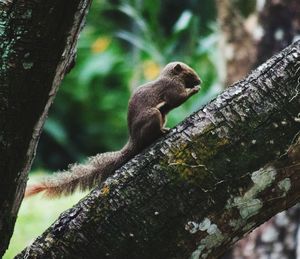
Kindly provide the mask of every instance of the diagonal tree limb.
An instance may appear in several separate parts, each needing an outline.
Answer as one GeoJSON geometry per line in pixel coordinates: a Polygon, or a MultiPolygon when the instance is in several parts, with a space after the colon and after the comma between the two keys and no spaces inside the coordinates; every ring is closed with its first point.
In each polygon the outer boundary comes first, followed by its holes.
{"type": "Polygon", "coordinates": [[[300,131],[299,115],[300,99],[299,91],[300,73],[300,40],[259,67],[246,78],[229,88],[205,107],[188,118],[163,139],[125,165],[103,184],[75,206],[61,215],[53,225],[20,254],[15,258],[189,258],[215,258],[224,252],[231,244],[278,212],[298,202],[300,195],[299,161],[300,151],[298,136],[300,131]]]}
{"type": "Polygon", "coordinates": [[[0,5],[0,127],[0,188],[1,192],[0,199],[0,258],[5,252],[12,234],[15,221],[20,204],[22,200],[29,170],[34,156],[37,143],[50,106],[62,79],[74,61],[77,39],[85,18],[91,0],[74,0],[70,1],[56,0],[1,0],[0,5]]]}

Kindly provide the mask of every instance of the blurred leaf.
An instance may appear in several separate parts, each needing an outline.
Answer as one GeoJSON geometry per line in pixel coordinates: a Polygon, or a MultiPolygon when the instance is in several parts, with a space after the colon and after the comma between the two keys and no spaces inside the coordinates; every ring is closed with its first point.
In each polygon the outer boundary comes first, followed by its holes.
{"type": "Polygon", "coordinates": [[[67,138],[67,134],[66,136],[65,130],[62,125],[52,118],[48,118],[45,124],[44,128],[45,132],[49,134],[55,141],[62,145],[66,145],[68,143],[67,138]]]}
{"type": "Polygon", "coordinates": [[[126,31],[120,31],[115,35],[122,39],[129,42],[130,43],[136,47],[142,50],[146,53],[151,57],[159,62],[162,61],[162,55],[150,41],[147,41],[141,37],[138,36],[133,34],[133,33],[126,31]]]}
{"type": "Polygon", "coordinates": [[[136,9],[135,9],[131,6],[127,4],[122,4],[118,9],[125,14],[131,18],[139,27],[144,33],[149,34],[149,31],[147,25],[144,20],[138,13],[136,9]]]}
{"type": "Polygon", "coordinates": [[[103,53],[92,56],[91,58],[87,60],[78,76],[78,78],[82,84],[89,84],[94,77],[97,76],[103,76],[109,73],[112,69],[115,64],[119,61],[119,57],[114,54],[114,53],[108,51],[103,53]]]}
{"type": "Polygon", "coordinates": [[[200,54],[209,52],[214,50],[217,46],[215,45],[218,43],[219,39],[219,35],[216,33],[212,33],[212,34],[198,41],[198,45],[197,50],[200,54]]]}
{"type": "Polygon", "coordinates": [[[111,42],[111,39],[108,37],[98,37],[93,43],[91,47],[92,52],[95,53],[101,53],[105,51],[107,49],[111,42]]]}
{"type": "Polygon", "coordinates": [[[192,13],[189,11],[187,10],[183,12],[178,20],[175,24],[173,30],[176,34],[177,33],[186,29],[187,29],[191,21],[192,17],[192,13]]]}
{"type": "Polygon", "coordinates": [[[149,81],[149,80],[153,80],[159,75],[161,68],[158,63],[157,63],[152,60],[148,60],[143,63],[143,71],[145,79],[149,81]]]}

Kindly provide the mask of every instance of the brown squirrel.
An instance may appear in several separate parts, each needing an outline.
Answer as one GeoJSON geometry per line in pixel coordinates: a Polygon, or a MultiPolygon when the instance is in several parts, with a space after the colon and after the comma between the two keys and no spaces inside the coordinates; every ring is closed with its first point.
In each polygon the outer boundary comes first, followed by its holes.
{"type": "Polygon", "coordinates": [[[120,151],[103,153],[89,158],[86,164],[74,164],[70,166],[68,170],[56,174],[40,183],[27,187],[24,197],[33,195],[40,192],[44,192],[47,197],[54,197],[71,194],[78,188],[82,190],[86,190],[91,188],[108,178],[113,172],[169,130],[164,127],[167,113],[174,108],[180,105],[193,95],[199,91],[199,87],[201,80],[194,70],[185,64],[180,62],[170,62],[162,71],[157,79],[139,87],[133,94],[129,102],[128,109],[128,117],[129,139],[126,145],[120,151]]]}

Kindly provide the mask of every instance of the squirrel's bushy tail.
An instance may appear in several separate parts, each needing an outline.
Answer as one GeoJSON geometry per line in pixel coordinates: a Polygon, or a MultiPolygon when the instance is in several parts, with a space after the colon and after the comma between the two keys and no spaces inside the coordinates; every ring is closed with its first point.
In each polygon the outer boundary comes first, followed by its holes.
{"type": "Polygon", "coordinates": [[[95,156],[89,158],[85,164],[75,164],[71,165],[67,171],[59,172],[55,175],[51,176],[40,183],[35,184],[27,187],[25,193],[25,198],[36,194],[42,192],[48,197],[58,197],[63,195],[67,195],[71,194],[77,189],[84,191],[90,189],[108,177],[117,169],[135,155],[135,154],[128,143],[122,150],[114,152],[110,152],[99,154],[95,156]]]}

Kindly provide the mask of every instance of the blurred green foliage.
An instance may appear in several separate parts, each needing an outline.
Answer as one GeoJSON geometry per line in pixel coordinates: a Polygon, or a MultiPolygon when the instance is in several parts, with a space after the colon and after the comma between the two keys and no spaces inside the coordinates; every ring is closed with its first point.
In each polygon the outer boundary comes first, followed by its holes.
{"type": "MultiPolygon", "coordinates": [[[[23,200],[18,215],[14,231],[9,247],[4,256],[3,259],[11,259],[20,252],[33,241],[39,235],[40,235],[57,219],[61,212],[69,208],[78,202],[82,197],[86,195],[85,193],[78,192],[70,197],[65,197],[58,199],[48,200],[50,199],[45,199],[42,195],[38,195],[31,198],[23,200]]],[[[40,181],[44,174],[41,172],[36,172],[30,179],[30,184],[40,181]]]]}
{"type": "Polygon", "coordinates": [[[37,155],[33,168],[44,168],[50,171],[54,171],[66,168],[69,163],[82,160],[87,156],[106,151],[119,149],[127,141],[127,125],[126,118],[128,98],[135,87],[156,78],[161,68],[170,61],[178,60],[185,62],[194,68],[200,75],[204,82],[201,93],[170,114],[168,124],[172,127],[209,100],[215,93],[213,86],[217,81],[217,75],[214,61],[217,41],[215,21],[216,16],[214,2],[209,0],[197,1],[191,0],[187,1],[171,0],[164,1],[120,0],[95,0],[90,10],[85,28],[81,34],[78,46],[78,54],[75,67],[65,78],[52,107],[39,144],[37,155]]]}

